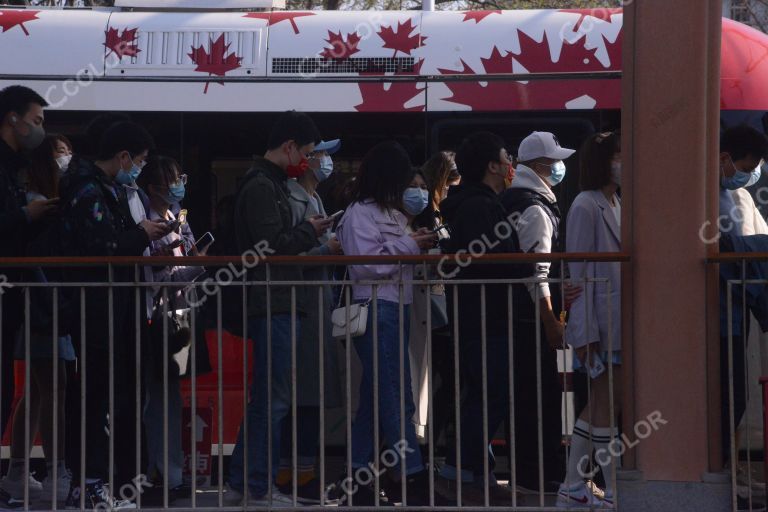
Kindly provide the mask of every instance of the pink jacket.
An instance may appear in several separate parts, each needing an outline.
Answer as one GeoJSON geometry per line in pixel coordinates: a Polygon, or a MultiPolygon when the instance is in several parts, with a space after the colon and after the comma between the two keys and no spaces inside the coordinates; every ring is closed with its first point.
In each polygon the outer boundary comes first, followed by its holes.
{"type": "MultiPolygon", "coordinates": [[[[407,219],[399,210],[384,210],[371,200],[354,203],[346,210],[337,228],[336,234],[342,246],[345,255],[380,255],[384,256],[405,255],[417,255],[421,252],[415,241],[406,233],[407,219]]],[[[378,286],[378,298],[394,302],[399,302],[399,282],[412,280],[413,270],[412,265],[388,264],[378,265],[353,265],[349,267],[349,278],[353,280],[386,280],[391,282],[378,286]]],[[[352,286],[352,295],[354,299],[371,299],[372,289],[370,285],[352,286]]],[[[407,285],[403,287],[403,304],[410,304],[412,300],[412,286],[407,285]]]]}

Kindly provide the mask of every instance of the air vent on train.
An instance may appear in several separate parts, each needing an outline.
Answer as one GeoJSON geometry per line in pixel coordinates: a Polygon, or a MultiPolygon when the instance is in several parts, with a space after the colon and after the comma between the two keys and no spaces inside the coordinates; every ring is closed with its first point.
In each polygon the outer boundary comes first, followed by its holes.
{"type": "Polygon", "coordinates": [[[318,57],[311,57],[301,58],[295,57],[285,58],[276,57],[271,59],[271,74],[334,74],[357,73],[413,73],[415,69],[415,57],[373,57],[363,58],[351,57],[337,60],[318,57]]]}

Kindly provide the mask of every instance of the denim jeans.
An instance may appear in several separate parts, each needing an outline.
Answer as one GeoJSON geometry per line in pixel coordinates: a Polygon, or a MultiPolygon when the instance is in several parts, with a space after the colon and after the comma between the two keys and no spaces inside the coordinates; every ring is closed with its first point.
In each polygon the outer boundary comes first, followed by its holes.
{"type": "MultiPolygon", "coordinates": [[[[405,433],[401,435],[400,380],[400,348],[398,303],[378,299],[378,391],[380,436],[395,453],[398,466],[401,458],[405,456],[406,475],[416,473],[424,469],[414,426],[412,420],[415,410],[411,388],[411,377],[408,350],[409,313],[408,306],[404,306],[404,361],[405,433]],[[403,445],[401,440],[408,444],[403,445]]],[[[352,430],[352,464],[354,468],[366,467],[372,459],[374,448],[373,402],[373,305],[371,304],[368,315],[368,322],[365,334],[353,341],[362,365],[362,378],[359,395],[360,399],[352,430]]]]}
{"type": "MultiPolygon", "coordinates": [[[[252,496],[258,498],[267,494],[277,475],[280,457],[281,422],[289,414],[291,401],[290,367],[291,363],[291,315],[275,315],[270,319],[253,317],[249,319],[249,332],[253,333],[254,347],[253,379],[250,399],[246,410],[248,434],[247,456],[248,460],[248,487],[252,496]],[[268,402],[267,327],[271,324],[272,333],[271,418],[268,417],[268,402]],[[272,460],[268,462],[268,419],[271,419],[271,436],[272,460]],[[268,463],[272,466],[272,482],[268,482],[269,468],[268,463]]],[[[243,459],[245,451],[243,435],[243,425],[241,425],[230,462],[229,481],[230,486],[241,491],[245,488],[243,459]]],[[[299,337],[300,323],[296,321],[297,341],[299,337]]]]}
{"type": "MultiPolygon", "coordinates": [[[[155,469],[161,474],[165,474],[164,461],[163,416],[163,381],[152,378],[145,378],[145,384],[146,388],[145,403],[143,411],[143,422],[145,426],[148,458],[148,473],[152,474],[155,469]]],[[[172,489],[183,484],[182,475],[184,456],[182,446],[182,400],[180,390],[180,381],[178,377],[169,375],[168,382],[168,472],[168,488],[172,489]]]]}

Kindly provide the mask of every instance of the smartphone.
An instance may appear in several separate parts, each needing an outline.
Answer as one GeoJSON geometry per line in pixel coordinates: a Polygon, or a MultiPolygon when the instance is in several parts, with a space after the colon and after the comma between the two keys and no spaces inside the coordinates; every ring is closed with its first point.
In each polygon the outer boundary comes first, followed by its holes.
{"type": "Polygon", "coordinates": [[[447,225],[440,225],[431,230],[431,233],[438,233],[443,230],[445,230],[447,231],[448,229],[447,225]]]}
{"type": "Polygon", "coordinates": [[[181,225],[182,225],[186,224],[187,220],[186,221],[187,213],[187,209],[181,209],[178,214],[177,218],[181,225]]]}
{"type": "Polygon", "coordinates": [[[336,212],[328,217],[330,219],[335,221],[338,218],[344,213],[344,210],[340,210],[336,212]]]}
{"type": "Polygon", "coordinates": [[[170,231],[177,231],[181,223],[178,219],[176,220],[172,220],[166,221],[166,224],[170,231]]]}
{"type": "Polygon", "coordinates": [[[214,236],[209,232],[207,232],[202,236],[195,243],[195,247],[201,250],[208,246],[214,242],[214,236]]]}

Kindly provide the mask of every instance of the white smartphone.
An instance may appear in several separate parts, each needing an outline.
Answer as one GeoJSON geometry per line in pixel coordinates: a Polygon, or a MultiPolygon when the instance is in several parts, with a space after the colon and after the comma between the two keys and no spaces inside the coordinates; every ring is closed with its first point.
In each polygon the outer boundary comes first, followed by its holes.
{"type": "Polygon", "coordinates": [[[209,232],[207,232],[202,236],[195,242],[195,246],[198,250],[202,250],[214,242],[214,236],[209,232]]]}
{"type": "Polygon", "coordinates": [[[340,210],[336,212],[328,217],[330,219],[335,221],[338,218],[344,213],[344,210],[340,210]]]}

